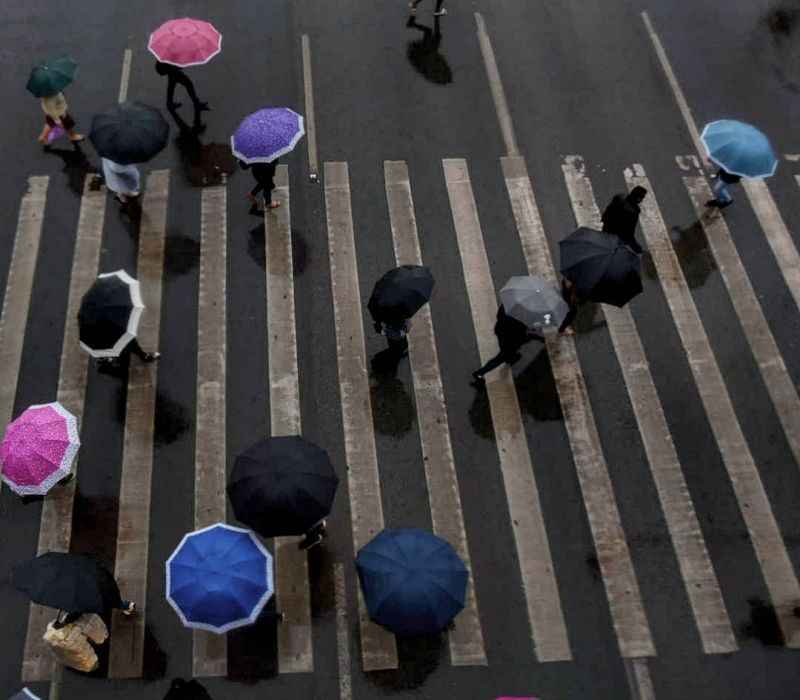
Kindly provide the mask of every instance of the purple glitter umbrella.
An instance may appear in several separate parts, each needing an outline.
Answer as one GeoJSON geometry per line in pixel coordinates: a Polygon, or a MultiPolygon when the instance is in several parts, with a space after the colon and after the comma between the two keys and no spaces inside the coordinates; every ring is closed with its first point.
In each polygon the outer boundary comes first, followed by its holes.
{"type": "Polygon", "coordinates": [[[257,111],[245,118],[231,138],[232,151],[237,158],[249,164],[258,163],[268,163],[293,150],[300,139],[305,133],[303,117],[288,108],[268,108],[257,111]]]}

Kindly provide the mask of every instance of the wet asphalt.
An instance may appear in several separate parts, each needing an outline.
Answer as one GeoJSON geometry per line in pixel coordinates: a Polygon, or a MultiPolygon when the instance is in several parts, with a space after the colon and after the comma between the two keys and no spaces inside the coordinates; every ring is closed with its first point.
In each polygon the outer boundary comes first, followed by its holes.
{"type": "MultiPolygon", "coordinates": [[[[345,480],[330,521],[329,543],[311,557],[315,674],[277,675],[275,630],[264,624],[229,636],[229,678],[204,681],[213,698],[337,698],[338,688],[332,562],[345,562],[351,618],[354,698],[488,698],[503,696],[630,698],[547,355],[532,344],[515,368],[515,380],[548,530],[574,661],[540,665],[532,656],[523,597],[487,397],[467,384],[479,357],[440,163],[443,157],[467,158],[495,286],[525,267],[500,168],[504,148],[475,32],[474,11],[482,12],[494,45],[521,152],[525,157],[553,252],[575,224],[560,169],[564,155],[581,154],[601,205],[624,186],[623,168],[640,162],[648,173],[796,570],[800,572],[800,476],[682,183],[674,156],[692,153],[692,144],[646,34],[640,11],[649,11],[699,124],[724,115],[752,121],[767,130],[779,154],[800,152],[793,126],[800,115],[800,2],[607,0],[449,2],[433,69],[419,70],[421,26],[433,27],[427,0],[410,28],[403,0],[356,2],[209,0],[62,3],[8,0],[0,11],[0,98],[6,106],[0,177],[0,290],[5,288],[18,207],[28,175],[52,176],[14,411],[55,398],[72,250],[86,164],[69,152],[45,154],[35,142],[41,119],[39,106],[23,89],[31,65],[49,53],[69,53],[82,67],[67,97],[81,128],[117,98],[123,49],[133,49],[129,97],[161,106],[165,89],[145,48],[148,32],[168,18],[187,14],[211,20],[225,35],[222,55],[191,73],[200,96],[212,106],[199,146],[174,140],[147,168],[171,168],[154,460],[145,679],[118,682],[66,673],[62,698],[162,698],[171,679],[191,673],[191,638],[163,598],[163,562],[192,523],[200,198],[198,168],[224,148],[241,117],[265,104],[304,109],[300,37],[308,33],[312,47],[320,161],[348,161],[362,299],[394,260],[382,176],[384,159],[408,162],[424,259],[438,279],[432,313],[489,664],[486,668],[453,668],[443,638],[401,643],[399,671],[362,674],[353,619],[356,583],[345,480]]],[[[735,655],[704,656],[621,373],[601,318],[585,308],[576,324],[578,350],[657,651],[649,665],[658,699],[793,698],[800,674],[797,652],[783,649],[763,579],[660,286],[645,254],[645,291],[631,306],[740,647],[735,655]]],[[[328,450],[342,475],[345,465],[322,187],[310,183],[304,142],[289,158],[303,433],[328,450]]],[[[229,462],[267,430],[264,226],[246,210],[247,175],[240,171],[229,179],[227,447],[229,462]]],[[[114,563],[127,374],[90,370],[73,529],[73,551],[93,552],[114,563]]],[[[404,362],[395,378],[370,378],[386,525],[431,527],[410,372],[404,362]]],[[[800,317],[753,215],[741,196],[725,216],[793,380],[800,380],[800,317]]],[[[0,567],[3,572],[35,552],[40,504],[23,505],[5,488],[0,497],[0,567]]],[[[28,607],[3,576],[0,693],[17,689],[28,607]]],[[[100,268],[135,271],[138,230],[109,200],[100,268]]],[[[769,185],[793,236],[800,222],[795,162],[783,162],[769,185]]],[[[367,333],[367,354],[381,350],[382,339],[367,333]]],[[[99,159],[87,144],[90,167],[99,159]]]]}

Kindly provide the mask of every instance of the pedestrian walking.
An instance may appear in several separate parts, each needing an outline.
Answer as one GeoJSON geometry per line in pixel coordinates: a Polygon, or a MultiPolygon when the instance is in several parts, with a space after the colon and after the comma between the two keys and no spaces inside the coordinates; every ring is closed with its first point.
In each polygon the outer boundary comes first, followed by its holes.
{"type": "Polygon", "coordinates": [[[76,131],[76,122],[69,113],[67,102],[62,92],[41,98],[41,104],[45,117],[45,124],[38,138],[39,143],[45,145],[54,139],[55,130],[60,128],[67,133],[69,140],[75,143],[85,140],[85,136],[76,131]]]}
{"type": "Polygon", "coordinates": [[[192,102],[194,110],[194,122],[199,124],[201,111],[210,111],[208,103],[200,100],[197,95],[193,82],[181,67],[156,60],[155,69],[159,75],[167,77],[167,84],[166,105],[169,112],[182,106],[182,102],[175,102],[175,90],[178,84],[183,86],[188,96],[192,102]]]}
{"type": "Polygon", "coordinates": [[[394,320],[384,320],[375,322],[374,327],[377,333],[384,335],[387,341],[388,350],[388,354],[393,360],[398,361],[408,355],[408,341],[407,336],[410,329],[410,323],[408,319],[396,319],[394,320]]]}
{"type": "Polygon", "coordinates": [[[154,362],[160,358],[160,352],[148,352],[143,350],[139,343],[137,338],[134,338],[121,350],[119,355],[115,357],[103,357],[97,358],[98,365],[106,367],[119,367],[124,363],[129,362],[132,354],[138,357],[143,363],[148,364],[154,362]]]}
{"type": "Polygon", "coordinates": [[[47,625],[43,638],[60,664],[81,672],[94,672],[99,666],[99,660],[93,645],[103,644],[108,638],[108,629],[100,616],[94,613],[88,614],[79,613],[69,614],[60,613],[57,617],[47,625]]]}
{"type": "Polygon", "coordinates": [[[104,180],[108,189],[114,193],[116,199],[125,206],[131,199],[139,197],[141,190],[141,178],[140,173],[135,164],[123,165],[115,162],[107,158],[101,158],[102,168],[104,180]]]}
{"type": "Polygon", "coordinates": [[[714,199],[708,200],[706,206],[722,209],[733,203],[733,199],[728,186],[739,183],[742,178],[737,175],[732,174],[720,167],[712,183],[712,189],[715,195],[714,199]]]}
{"type": "Polygon", "coordinates": [[[502,303],[498,309],[494,332],[497,338],[500,351],[480,368],[472,373],[475,382],[483,383],[485,374],[505,363],[512,365],[521,358],[519,351],[522,346],[534,339],[543,341],[545,337],[538,332],[528,328],[524,323],[513,318],[507,314],[502,303]]]}
{"type": "Polygon", "coordinates": [[[274,209],[280,206],[280,202],[276,202],[272,201],[271,193],[275,188],[274,178],[279,160],[277,159],[267,163],[257,163],[249,164],[241,160],[239,161],[240,167],[244,170],[251,170],[257,185],[245,196],[251,203],[251,213],[256,213],[262,211],[266,208],[274,209]],[[259,205],[259,200],[257,195],[263,191],[263,205],[259,205]]]}
{"type": "Polygon", "coordinates": [[[622,193],[615,195],[605,209],[602,215],[602,228],[604,232],[615,234],[638,255],[644,251],[635,238],[635,233],[641,211],[640,205],[647,194],[645,187],[635,186],[627,195],[622,193]]]}
{"type": "Polygon", "coordinates": [[[321,544],[327,533],[326,519],[322,519],[311,527],[305,534],[303,540],[298,543],[298,548],[302,550],[307,550],[317,545],[321,544]]]}
{"type": "MultiPolygon", "coordinates": [[[[436,0],[436,4],[434,12],[434,16],[443,16],[447,14],[447,10],[443,6],[444,0],[436,0]]],[[[409,9],[411,16],[416,15],[417,6],[421,0],[412,0],[409,4],[409,9]]]]}

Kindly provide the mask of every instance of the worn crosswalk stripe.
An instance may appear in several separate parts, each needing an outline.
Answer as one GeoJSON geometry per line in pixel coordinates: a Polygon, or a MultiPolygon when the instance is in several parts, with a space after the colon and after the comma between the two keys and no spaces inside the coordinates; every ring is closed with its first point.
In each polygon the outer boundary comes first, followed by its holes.
{"type": "Polygon", "coordinates": [[[30,176],[28,180],[28,188],[20,203],[17,226],[0,319],[0,425],[4,428],[12,418],[25,333],[42,229],[49,180],[48,176],[30,176]]]}
{"type": "MultiPolygon", "coordinates": [[[[365,354],[364,335],[352,214],[348,167],[346,162],[325,162],[324,167],[325,198],[340,389],[354,547],[356,552],[383,529],[384,521],[365,354]]],[[[399,665],[395,637],[369,620],[363,600],[359,597],[359,615],[363,666],[365,671],[395,668],[399,665]]]]}
{"type": "Polygon", "coordinates": [[[349,629],[344,568],[341,563],[334,563],[334,592],[336,612],[336,629],[339,687],[339,700],[352,700],[352,687],[350,649],[349,629]]]}
{"type": "MultiPolygon", "coordinates": [[[[654,656],[655,650],[608,470],[605,461],[589,461],[582,463],[576,460],[576,465],[613,621],[622,655],[626,657],[654,656]]],[[[603,305],[603,310],[628,390],[638,420],[653,416],[646,413],[648,401],[656,397],[652,379],[635,325],[628,307],[620,309],[603,305]]],[[[575,156],[567,156],[562,167],[577,225],[599,228],[599,217],[590,182],[585,176],[581,159],[575,156]]]]}
{"type": "MultiPolygon", "coordinates": [[[[504,485],[510,513],[536,658],[540,661],[569,660],[571,655],[551,554],[532,463],[512,376],[506,365],[493,373],[486,382],[504,485]]],[[[466,161],[462,159],[444,159],[443,167],[481,361],[485,362],[498,351],[498,347],[493,331],[497,302],[466,161]]]]}
{"type": "MultiPolygon", "coordinates": [[[[658,396],[652,383],[643,386],[645,396],[634,407],[645,447],[681,572],[705,652],[720,653],[735,651],[738,647],[696,515],[692,501],[658,396]]],[[[655,194],[642,166],[635,165],[625,173],[627,187],[643,186],[650,193],[642,206],[641,228],[657,271],[659,280],[676,324],[696,333],[702,325],[690,291],[660,212],[655,194]]]]}
{"type": "MultiPolygon", "coordinates": [[[[703,335],[702,355],[695,343],[684,342],[697,385],[752,542],[787,645],[796,648],[800,647],[800,619],[794,615],[793,609],[800,597],[800,589],[750,449],[743,434],[719,369],[710,349],[706,350],[707,338],[703,335]]],[[[780,415],[784,408],[772,393],[785,369],[751,285],[722,217],[717,214],[708,215],[704,203],[712,196],[706,180],[700,177],[685,177],[684,182],[703,227],[746,335],[766,382],[780,415]]]]}
{"type": "MultiPolygon", "coordinates": [[[[144,364],[133,358],[130,364],[122,458],[115,573],[123,598],[135,601],[140,607],[138,614],[129,618],[117,611],[113,612],[110,639],[109,676],[113,678],[137,678],[142,676],[146,609],[154,424],[154,418],[158,363],[144,364]]],[[[160,333],[162,282],[169,176],[169,170],[157,170],[150,173],[142,203],[137,274],[146,310],[140,323],[139,337],[144,348],[151,351],[158,348],[160,333]]]]}
{"type": "MultiPolygon", "coordinates": [[[[281,206],[265,212],[265,239],[270,423],[272,436],[302,434],[297,356],[289,182],[287,165],[280,165],[276,174],[276,187],[271,198],[281,206]]],[[[299,537],[280,537],[275,539],[274,555],[276,590],[276,608],[284,614],[284,620],[278,626],[278,665],[280,673],[312,672],[314,668],[307,553],[298,548],[299,537]]]]}
{"type": "Polygon", "coordinates": [[[770,246],[783,276],[796,305],[800,308],[800,255],[792,237],[765,182],[761,180],[743,178],[741,184],[758,219],[766,239],[770,246]]]}
{"type": "MultiPolygon", "coordinates": [[[[226,520],[226,336],[227,214],[227,189],[224,184],[202,189],[201,201],[201,236],[198,297],[198,344],[196,392],[194,527],[200,529],[226,520]]],[[[227,636],[203,630],[193,630],[193,673],[195,677],[227,675],[227,636]]]]}
{"type": "MultiPolygon", "coordinates": [[[[76,235],[61,355],[57,400],[78,418],[80,427],[82,419],[88,374],[89,356],[80,348],[77,317],[82,297],[97,277],[103,230],[106,196],[105,188],[90,189],[90,184],[94,177],[91,173],[85,180],[76,235]]],[[[74,498],[80,455],[80,451],[73,469],[76,474],[76,479],[49,492],[43,503],[37,553],[42,554],[49,551],[68,552],[70,546],[74,498]]],[[[22,668],[22,680],[28,682],[50,679],[53,672],[53,656],[42,639],[47,623],[54,616],[51,608],[31,604],[22,668]]]]}
{"type": "MultiPolygon", "coordinates": [[[[434,532],[452,545],[472,573],[471,563],[450,436],[450,432],[430,310],[426,304],[415,316],[413,329],[409,336],[409,357],[413,379],[423,458],[434,532]]],[[[414,208],[406,162],[388,160],[384,165],[385,185],[396,259],[398,265],[422,265],[414,208]]],[[[465,608],[456,619],[454,629],[449,632],[450,661],[455,665],[486,665],[487,661],[477,601],[471,574],[468,584],[465,608]]]]}

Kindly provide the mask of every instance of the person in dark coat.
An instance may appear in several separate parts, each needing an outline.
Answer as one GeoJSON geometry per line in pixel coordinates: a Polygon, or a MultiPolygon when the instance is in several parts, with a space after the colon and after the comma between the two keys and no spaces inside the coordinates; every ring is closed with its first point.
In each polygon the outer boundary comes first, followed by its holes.
{"type": "Polygon", "coordinates": [[[200,100],[197,95],[192,81],[180,67],[170,64],[157,61],[155,65],[155,69],[158,74],[163,76],[167,76],[168,80],[166,104],[169,112],[181,106],[181,103],[174,101],[175,89],[178,84],[182,85],[186,91],[193,104],[194,110],[194,119],[195,123],[200,123],[200,112],[210,110],[208,103],[200,100]]]}
{"type": "Polygon", "coordinates": [[[408,354],[408,340],[407,336],[410,329],[410,322],[406,319],[385,319],[374,323],[374,327],[376,332],[385,336],[387,341],[388,352],[394,359],[398,360],[404,357],[408,354]]]}
{"type": "Polygon", "coordinates": [[[715,197],[707,202],[705,206],[714,207],[721,209],[726,207],[733,203],[733,198],[729,190],[728,185],[740,183],[741,177],[728,172],[720,167],[712,184],[712,187],[715,197]]]}
{"type": "Polygon", "coordinates": [[[602,231],[615,234],[637,254],[641,254],[643,250],[634,237],[641,210],[639,205],[647,194],[647,190],[640,186],[635,186],[628,195],[620,194],[615,195],[605,209],[602,215],[602,231]]]}
{"type": "Polygon", "coordinates": [[[270,195],[275,188],[274,178],[279,160],[276,159],[268,163],[256,163],[251,165],[240,160],[239,163],[241,168],[245,170],[251,169],[257,184],[246,196],[250,200],[252,207],[251,212],[259,210],[257,195],[263,191],[265,206],[272,209],[276,208],[280,206],[280,202],[273,202],[270,195]]]}

